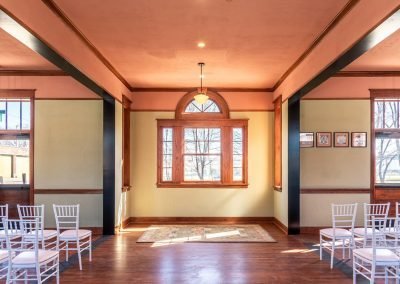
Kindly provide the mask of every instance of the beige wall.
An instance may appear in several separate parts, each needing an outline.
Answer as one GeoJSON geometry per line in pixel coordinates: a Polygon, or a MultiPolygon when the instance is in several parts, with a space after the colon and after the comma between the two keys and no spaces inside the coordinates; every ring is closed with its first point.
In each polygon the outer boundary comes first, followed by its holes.
{"type": "Polygon", "coordinates": [[[248,157],[249,188],[245,189],[200,188],[178,189],[156,188],[157,170],[157,150],[156,139],[157,135],[156,118],[174,118],[174,112],[131,112],[132,156],[131,178],[133,185],[133,190],[130,195],[130,215],[137,217],[162,217],[166,216],[173,217],[199,217],[228,216],[241,217],[274,216],[272,183],[273,163],[272,155],[273,147],[273,112],[231,112],[231,118],[249,118],[248,157]]]}
{"type": "MultiPolygon", "coordinates": [[[[34,175],[35,189],[102,189],[102,101],[66,100],[39,100],[35,102],[34,175]]],[[[81,204],[81,226],[102,226],[102,194],[73,195],[35,194],[35,204],[46,204],[46,226],[54,226],[54,219],[52,211],[52,204],[81,204]]]]}
{"type": "Polygon", "coordinates": [[[282,192],[274,191],[274,217],[287,227],[288,225],[288,105],[287,101],[282,104],[282,192]]]}
{"type": "MultiPolygon", "coordinates": [[[[370,104],[369,100],[302,100],[301,105],[301,131],[310,132],[326,131],[331,132],[339,131],[352,132],[367,132],[368,148],[315,148],[302,148],[300,156],[301,168],[301,188],[317,188],[321,189],[338,188],[350,189],[355,188],[370,188],[370,182],[370,104]]],[[[326,226],[331,224],[331,203],[352,203],[357,202],[361,203],[369,201],[369,194],[301,194],[301,226],[326,226]]],[[[358,217],[362,217],[362,207],[360,203],[358,217]]]]}

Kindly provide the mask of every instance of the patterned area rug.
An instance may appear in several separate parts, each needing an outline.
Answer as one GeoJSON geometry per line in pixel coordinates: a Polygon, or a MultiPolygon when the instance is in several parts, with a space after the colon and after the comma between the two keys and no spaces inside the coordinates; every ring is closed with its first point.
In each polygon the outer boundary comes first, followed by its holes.
{"type": "Polygon", "coordinates": [[[255,242],[259,243],[262,242],[276,242],[260,225],[244,225],[238,224],[236,225],[153,225],[147,228],[147,229],[137,241],[139,243],[158,243],[163,244],[172,243],[195,242],[250,242],[248,243],[255,242]]]}

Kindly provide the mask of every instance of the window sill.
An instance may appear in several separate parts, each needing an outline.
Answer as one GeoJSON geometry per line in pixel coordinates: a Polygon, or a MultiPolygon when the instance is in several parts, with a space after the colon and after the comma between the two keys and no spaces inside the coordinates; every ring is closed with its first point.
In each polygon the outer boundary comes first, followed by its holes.
{"type": "Polygon", "coordinates": [[[28,184],[0,184],[0,190],[5,189],[12,189],[19,190],[26,189],[30,189],[30,185],[28,184]]]}
{"type": "Polygon", "coordinates": [[[246,183],[236,183],[230,184],[210,183],[157,183],[157,188],[248,188],[248,184],[246,183]]]}
{"type": "Polygon", "coordinates": [[[373,186],[377,189],[400,189],[400,184],[376,184],[373,186]]]}

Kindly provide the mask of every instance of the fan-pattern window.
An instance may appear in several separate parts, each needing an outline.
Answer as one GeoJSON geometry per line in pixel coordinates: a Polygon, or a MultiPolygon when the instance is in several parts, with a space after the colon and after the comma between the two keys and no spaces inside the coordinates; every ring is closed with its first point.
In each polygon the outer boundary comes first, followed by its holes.
{"type": "Polygon", "coordinates": [[[182,111],[176,114],[177,119],[162,119],[158,120],[159,139],[158,144],[158,179],[157,183],[159,187],[247,187],[247,120],[237,119],[229,119],[229,111],[222,97],[212,97],[204,105],[199,105],[193,100],[193,96],[189,94],[181,100],[186,104],[176,107],[182,111]]]}
{"type": "Polygon", "coordinates": [[[199,113],[203,112],[214,113],[219,113],[220,111],[219,107],[218,106],[214,101],[209,99],[209,100],[204,103],[205,104],[200,104],[193,100],[189,103],[185,110],[186,113],[199,113]]]}

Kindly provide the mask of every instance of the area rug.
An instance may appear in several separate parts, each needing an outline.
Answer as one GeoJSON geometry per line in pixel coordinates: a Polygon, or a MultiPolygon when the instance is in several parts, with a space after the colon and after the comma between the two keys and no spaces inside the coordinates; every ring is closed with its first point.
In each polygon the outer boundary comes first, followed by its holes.
{"type": "Polygon", "coordinates": [[[239,224],[233,225],[153,225],[147,228],[147,229],[137,241],[139,243],[172,243],[195,242],[203,242],[210,243],[223,242],[232,243],[236,242],[263,243],[276,242],[260,225],[247,224],[243,225],[239,224]]]}

